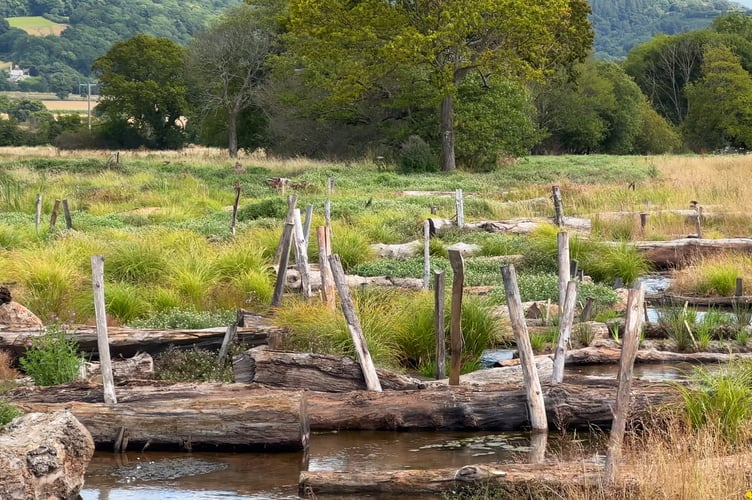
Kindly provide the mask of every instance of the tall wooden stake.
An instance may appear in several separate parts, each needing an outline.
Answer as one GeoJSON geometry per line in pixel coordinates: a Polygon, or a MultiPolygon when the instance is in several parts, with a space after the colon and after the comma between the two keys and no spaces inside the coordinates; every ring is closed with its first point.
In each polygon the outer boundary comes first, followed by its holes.
{"type": "Polygon", "coordinates": [[[231,224],[231,233],[234,237],[236,233],[236,228],[238,207],[241,190],[240,182],[236,182],[234,186],[235,196],[233,206],[231,224]]]}
{"type": "MultiPolygon", "coordinates": [[[[294,224],[294,212],[297,199],[297,195],[288,195],[288,210],[286,218],[286,223],[294,224]]],[[[278,245],[275,255],[272,262],[273,267],[280,264],[282,256],[282,240],[280,240],[280,245],[278,245]]],[[[287,258],[287,262],[289,262],[289,255],[287,258]]],[[[289,254],[289,245],[287,250],[289,254]]]]}
{"type": "Polygon", "coordinates": [[[461,229],[464,227],[464,205],[463,194],[462,189],[456,189],[455,196],[456,211],[457,227],[461,229]]]}
{"type": "Polygon", "coordinates": [[[294,224],[291,222],[287,222],[284,227],[278,248],[280,256],[276,281],[271,304],[272,307],[277,307],[281,305],[286,277],[286,273],[289,262],[290,247],[291,245],[294,228],[294,224]]]}
{"type": "Polygon", "coordinates": [[[617,476],[621,458],[622,445],[628,413],[632,378],[634,363],[638,348],[642,319],[641,309],[645,296],[644,284],[639,283],[637,289],[629,289],[627,303],[627,314],[625,324],[625,331],[622,342],[622,350],[619,367],[617,396],[613,410],[614,416],[610,433],[605,466],[605,477],[608,482],[614,482],[617,476]]]}
{"type": "Polygon", "coordinates": [[[72,229],[72,220],[68,203],[68,199],[63,199],[62,202],[64,216],[66,224],[66,229],[72,229]]]}
{"type": "Polygon", "coordinates": [[[307,299],[311,296],[311,290],[307,251],[307,242],[305,238],[299,209],[294,209],[294,246],[296,262],[296,266],[299,272],[301,279],[301,290],[303,297],[307,299]]]}
{"type": "Polygon", "coordinates": [[[321,288],[324,301],[328,309],[333,310],[336,308],[335,286],[331,269],[328,258],[331,254],[331,241],[329,228],[325,227],[317,227],[317,237],[319,257],[319,265],[321,277],[321,288]]]}
{"type": "Polygon", "coordinates": [[[423,280],[423,288],[428,289],[430,285],[430,223],[428,220],[424,220],[423,228],[424,238],[423,280]]]}
{"type": "Polygon", "coordinates": [[[303,234],[306,245],[309,241],[311,225],[312,224],[313,210],[314,208],[312,204],[307,204],[306,209],[306,215],[305,219],[303,223],[303,234]]]}
{"type": "Polygon", "coordinates": [[[100,361],[100,365],[103,381],[104,403],[115,405],[117,401],[114,389],[114,383],[108,338],[104,286],[104,256],[100,255],[91,256],[92,278],[96,324],[98,346],[98,350],[100,361]]]}
{"type": "Polygon", "coordinates": [[[446,356],[445,319],[445,305],[444,301],[445,293],[445,277],[443,271],[434,271],[434,327],[436,342],[436,367],[435,376],[438,381],[446,377],[446,368],[445,370],[446,356]]]}
{"type": "Polygon", "coordinates": [[[536,367],[532,348],[527,329],[516,277],[516,273],[513,265],[501,267],[501,272],[505,290],[512,328],[517,346],[521,364],[532,431],[543,431],[548,429],[547,419],[543,395],[536,367]]]}
{"type": "Polygon", "coordinates": [[[56,199],[54,203],[50,219],[50,228],[55,227],[57,218],[61,203],[59,199],[56,199]]]}
{"type": "Polygon", "coordinates": [[[554,219],[554,224],[559,227],[563,227],[564,223],[564,219],[560,188],[559,186],[552,186],[552,192],[555,212],[554,219]]]}
{"type": "Polygon", "coordinates": [[[356,313],[346,280],[343,268],[338,254],[334,254],[329,257],[329,260],[335,284],[341,301],[343,313],[350,333],[354,343],[356,353],[363,372],[366,384],[368,390],[377,391],[382,392],[381,385],[356,313]]]}
{"type": "Polygon", "coordinates": [[[560,315],[562,313],[567,292],[567,285],[570,280],[570,261],[569,240],[567,232],[560,232],[557,234],[558,254],[558,304],[560,308],[560,315]]]}
{"type": "Polygon", "coordinates": [[[37,233],[39,232],[39,228],[41,221],[42,199],[42,195],[38,193],[36,197],[35,208],[35,228],[37,233]]]}
{"type": "Polygon", "coordinates": [[[451,352],[449,385],[459,385],[461,366],[462,351],[464,346],[464,340],[461,323],[463,290],[464,286],[464,260],[459,250],[449,250],[449,258],[453,274],[450,320],[450,330],[451,352]]]}
{"type": "Polygon", "coordinates": [[[567,347],[569,342],[576,304],[577,288],[577,281],[572,280],[567,283],[566,294],[562,312],[559,323],[559,335],[554,355],[553,371],[551,384],[558,384],[563,381],[563,377],[567,347]]]}

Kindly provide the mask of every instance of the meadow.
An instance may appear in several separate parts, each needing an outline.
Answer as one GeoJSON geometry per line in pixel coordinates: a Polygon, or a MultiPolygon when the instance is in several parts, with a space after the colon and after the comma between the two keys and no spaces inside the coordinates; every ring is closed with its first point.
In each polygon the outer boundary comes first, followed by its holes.
{"type": "Polygon", "coordinates": [[[58,36],[68,27],[67,25],[53,22],[41,16],[24,16],[22,17],[11,17],[5,18],[11,27],[21,29],[31,35],[40,36],[46,36],[50,35],[54,36],[58,36]]]}

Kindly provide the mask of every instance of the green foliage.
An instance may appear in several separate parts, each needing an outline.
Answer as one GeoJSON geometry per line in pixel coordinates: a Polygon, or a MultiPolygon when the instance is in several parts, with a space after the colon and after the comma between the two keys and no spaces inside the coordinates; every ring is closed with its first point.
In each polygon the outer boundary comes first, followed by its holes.
{"type": "Polygon", "coordinates": [[[77,377],[81,365],[83,361],[75,338],[68,337],[63,329],[55,326],[49,328],[47,333],[39,337],[34,337],[26,351],[19,360],[19,364],[26,374],[31,377],[35,385],[42,386],[47,386],[63,384],[71,382],[77,377]]]}
{"type": "Polygon", "coordinates": [[[273,198],[268,198],[250,203],[241,207],[238,211],[238,221],[254,220],[262,218],[283,219],[286,217],[288,209],[287,202],[281,198],[277,197],[273,198]]]}
{"type": "Polygon", "coordinates": [[[233,374],[230,363],[218,364],[218,353],[196,348],[182,350],[175,348],[171,348],[156,357],[155,362],[155,378],[159,380],[166,380],[178,382],[233,382],[233,374]]]}
{"type": "Polygon", "coordinates": [[[439,170],[439,166],[438,159],[431,146],[420,137],[416,135],[412,135],[400,146],[400,170],[404,173],[427,172],[435,172],[439,170]]]}
{"type": "Polygon", "coordinates": [[[338,225],[334,227],[333,232],[336,236],[332,237],[332,253],[339,255],[344,271],[349,272],[359,264],[372,260],[373,254],[368,242],[361,232],[355,228],[348,225],[338,225]]]}
{"type": "Polygon", "coordinates": [[[688,329],[694,328],[696,324],[697,312],[694,308],[683,307],[667,304],[659,308],[659,324],[663,326],[667,332],[668,336],[675,342],[678,350],[683,351],[689,350],[692,346],[692,335],[688,329]]]}
{"type": "Polygon", "coordinates": [[[0,398],[0,427],[4,426],[11,422],[13,419],[22,415],[22,413],[16,406],[9,402],[4,399],[0,398]]]}
{"type": "Polygon", "coordinates": [[[149,313],[150,309],[150,305],[143,296],[141,291],[134,284],[120,283],[113,283],[105,285],[105,296],[106,310],[108,314],[116,318],[121,324],[126,324],[149,313]]]}
{"type": "Polygon", "coordinates": [[[752,415],[752,365],[748,362],[737,361],[717,370],[709,370],[705,368],[694,368],[693,384],[689,386],[676,385],[683,397],[685,414],[691,426],[696,429],[708,426],[719,430],[722,438],[730,444],[737,444],[745,436],[744,429],[752,415]]]}
{"type": "Polygon", "coordinates": [[[179,119],[187,114],[188,105],[186,84],[184,78],[185,49],[165,38],[156,38],[141,34],[126,40],[116,42],[106,53],[94,62],[92,69],[99,78],[102,86],[97,111],[112,120],[119,121],[126,120],[127,127],[137,132],[146,145],[160,149],[172,149],[182,147],[184,142],[183,131],[179,124],[179,119]]]}
{"type": "Polygon", "coordinates": [[[166,329],[200,329],[225,326],[235,322],[235,311],[199,311],[190,309],[172,308],[170,309],[157,311],[151,315],[140,319],[136,319],[130,322],[129,326],[141,328],[166,329]]]}
{"type": "Polygon", "coordinates": [[[696,286],[698,294],[707,295],[731,296],[734,292],[736,287],[736,279],[739,275],[739,271],[735,265],[719,263],[711,265],[703,265],[700,270],[701,276],[696,286]]]}
{"type": "Polygon", "coordinates": [[[105,257],[105,270],[109,279],[123,281],[131,283],[152,283],[161,280],[165,275],[168,267],[169,259],[165,250],[152,241],[141,239],[137,240],[128,240],[116,243],[110,254],[105,257]]]}

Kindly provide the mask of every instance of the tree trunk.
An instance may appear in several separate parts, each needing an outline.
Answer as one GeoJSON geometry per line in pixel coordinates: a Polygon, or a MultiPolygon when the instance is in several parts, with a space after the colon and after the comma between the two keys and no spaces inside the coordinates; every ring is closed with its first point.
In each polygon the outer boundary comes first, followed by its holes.
{"type": "Polygon", "coordinates": [[[68,411],[58,411],[54,413],[29,413],[15,420],[0,433],[0,499],[62,499],[77,498],[80,490],[84,484],[84,474],[94,452],[94,443],[87,429],[68,411]]]}
{"type": "Polygon", "coordinates": [[[228,129],[228,146],[229,154],[230,158],[237,158],[238,154],[237,124],[237,120],[238,112],[233,109],[228,111],[227,125],[228,129]]]}
{"type": "Polygon", "coordinates": [[[454,116],[454,104],[452,94],[446,94],[442,100],[440,108],[440,124],[441,146],[441,158],[442,170],[446,172],[456,170],[455,155],[454,116]]]}

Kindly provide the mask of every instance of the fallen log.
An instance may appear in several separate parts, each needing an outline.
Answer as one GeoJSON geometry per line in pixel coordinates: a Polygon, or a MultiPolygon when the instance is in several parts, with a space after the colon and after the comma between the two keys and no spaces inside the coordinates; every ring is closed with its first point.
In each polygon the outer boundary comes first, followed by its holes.
{"type": "Polygon", "coordinates": [[[486,492],[490,487],[497,498],[527,498],[531,492],[536,491],[540,493],[560,490],[562,486],[595,486],[600,484],[602,466],[591,463],[568,462],[552,464],[483,464],[467,465],[460,468],[448,468],[424,470],[370,471],[302,471],[299,480],[299,494],[302,498],[326,495],[435,495],[460,492],[465,489],[482,487],[486,492]]]}
{"type": "Polygon", "coordinates": [[[745,296],[723,297],[711,296],[704,297],[676,295],[672,294],[661,294],[659,295],[654,295],[650,298],[649,302],[656,304],[662,305],[667,303],[682,306],[686,303],[692,306],[715,307],[732,307],[736,304],[752,304],[752,296],[747,295],[745,296]]]}
{"type": "MultiPolygon", "coordinates": [[[[137,378],[141,379],[146,378],[154,374],[154,365],[153,358],[147,353],[140,353],[131,358],[115,358],[111,360],[113,375],[116,380],[120,380],[137,378]]],[[[85,365],[85,378],[101,384],[101,367],[99,362],[87,362],[85,365]]]]}
{"type": "MultiPolygon", "coordinates": [[[[752,353],[728,353],[706,352],[685,353],[662,351],[652,348],[638,350],[636,359],[636,363],[677,363],[708,364],[727,363],[734,359],[752,359],[752,353]]],[[[621,353],[621,349],[616,347],[588,347],[567,351],[566,363],[572,365],[603,364],[611,364],[618,363],[621,353]]]]}
{"type": "MultiPolygon", "coordinates": [[[[481,230],[489,232],[499,232],[515,234],[528,234],[540,226],[546,224],[553,224],[553,218],[538,217],[536,218],[525,218],[513,219],[502,221],[487,221],[465,222],[463,227],[468,229],[481,230]]],[[[561,229],[586,234],[590,232],[592,225],[589,219],[570,217],[564,217],[564,222],[561,229]]],[[[432,233],[440,232],[444,228],[456,226],[456,221],[448,219],[432,218],[428,218],[432,233]]]]}
{"type": "Polygon", "coordinates": [[[122,452],[128,449],[204,450],[251,451],[282,451],[307,449],[310,432],[305,393],[286,391],[249,390],[240,384],[157,384],[117,387],[118,405],[104,405],[101,386],[80,384],[46,389],[40,388],[18,390],[10,398],[21,410],[48,412],[64,408],[69,409],[90,433],[97,447],[122,452]]]}
{"type": "MultiPolygon", "coordinates": [[[[226,331],[226,327],[199,329],[150,329],[119,327],[108,327],[108,336],[111,356],[131,357],[140,352],[159,353],[171,346],[194,346],[202,348],[219,348],[226,331]]],[[[245,326],[237,328],[237,339],[250,347],[267,343],[270,335],[283,335],[285,330],[272,324],[269,319],[257,316],[253,320],[246,316],[245,326]]],[[[24,352],[31,338],[45,334],[46,329],[6,329],[0,324],[0,348],[6,349],[18,356],[24,352]]],[[[70,335],[76,339],[80,350],[87,354],[97,356],[97,336],[95,327],[86,325],[76,325],[70,329],[70,335]]]]}
{"type": "MultiPolygon", "coordinates": [[[[302,389],[325,392],[342,392],[367,389],[361,366],[350,357],[320,354],[270,350],[262,347],[247,350],[241,355],[249,358],[248,362],[232,362],[236,381],[255,382],[266,386],[290,389],[302,389]]],[[[376,372],[383,389],[397,390],[418,389],[425,387],[424,383],[417,379],[379,368],[376,372]]]]}
{"type": "Polygon", "coordinates": [[[87,429],[69,411],[57,411],[53,413],[29,413],[16,419],[0,432],[0,499],[76,499],[84,483],[84,475],[94,452],[94,443],[87,429]]]}
{"type": "MultiPolygon", "coordinates": [[[[159,384],[151,381],[150,385],[126,385],[117,387],[118,405],[104,406],[101,387],[83,384],[47,388],[15,389],[9,393],[9,399],[26,411],[50,411],[68,407],[91,433],[98,447],[113,447],[121,428],[127,429],[131,448],[146,445],[186,449],[191,447],[245,449],[300,449],[307,446],[308,429],[319,431],[344,430],[465,430],[517,431],[529,426],[524,391],[519,385],[485,383],[473,385],[437,386],[419,390],[391,391],[353,391],[342,393],[307,392],[264,389],[245,384],[159,384]]],[[[567,383],[544,389],[548,421],[552,427],[574,429],[610,426],[616,381],[570,377],[567,383]]],[[[654,381],[635,381],[632,393],[632,409],[637,418],[654,405],[679,401],[680,397],[673,385],[654,381]]]]}
{"type": "Polygon", "coordinates": [[[699,258],[706,257],[718,253],[731,251],[748,253],[752,251],[752,238],[723,238],[715,239],[683,238],[667,241],[639,241],[631,243],[658,269],[663,269],[684,266],[699,258]]]}

